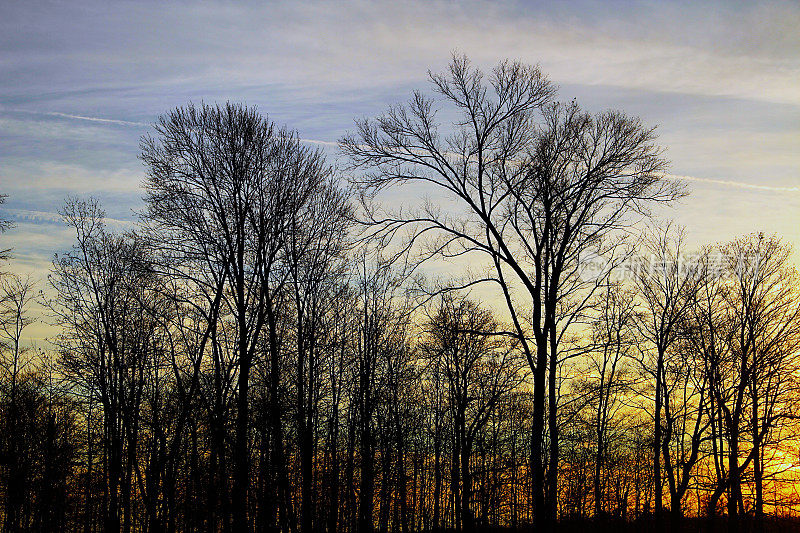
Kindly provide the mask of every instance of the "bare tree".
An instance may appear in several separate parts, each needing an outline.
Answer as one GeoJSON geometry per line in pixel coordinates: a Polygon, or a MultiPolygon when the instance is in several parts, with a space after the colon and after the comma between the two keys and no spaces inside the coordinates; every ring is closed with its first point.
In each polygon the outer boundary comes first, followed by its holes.
{"type": "Polygon", "coordinates": [[[327,356],[335,356],[326,349],[325,336],[328,315],[335,305],[334,299],[339,296],[346,266],[347,232],[351,216],[348,198],[332,180],[322,184],[301,211],[291,212],[285,251],[292,305],[295,346],[296,421],[301,465],[300,474],[301,496],[301,531],[313,531],[315,510],[314,492],[315,424],[319,415],[322,364],[327,356]]]}
{"type": "Polygon", "coordinates": [[[723,293],[724,303],[727,309],[726,325],[729,329],[726,338],[728,359],[717,372],[717,400],[723,416],[728,447],[727,479],[718,483],[717,492],[725,485],[729,490],[728,513],[732,530],[737,528],[736,519],[742,508],[742,474],[752,462],[755,487],[755,509],[757,517],[763,516],[763,473],[764,445],[776,421],[787,415],[786,406],[787,395],[793,388],[793,374],[796,368],[796,355],[800,341],[798,334],[800,315],[796,283],[797,273],[789,263],[791,250],[776,238],[753,234],[734,240],[722,249],[726,270],[734,274],[723,293]],[[750,440],[750,451],[742,458],[742,448],[748,432],[750,440]]]}
{"type": "MultiPolygon", "coordinates": [[[[277,349],[275,339],[274,293],[286,280],[280,267],[292,214],[298,211],[328,175],[321,153],[303,147],[293,132],[277,128],[253,109],[228,103],[224,105],[179,108],[161,118],[156,126],[156,137],[145,137],[142,142],[142,158],[147,166],[148,218],[183,240],[181,252],[211,265],[212,276],[222,274],[212,285],[221,296],[221,304],[233,320],[233,327],[222,350],[234,356],[227,360],[236,367],[236,425],[234,450],[233,527],[240,531],[249,529],[248,506],[250,470],[248,449],[250,372],[263,334],[268,337],[275,381],[280,378],[277,349]]],[[[273,462],[277,472],[277,484],[281,491],[282,507],[288,505],[288,487],[286,483],[279,403],[273,398],[273,462]]]]}
{"type": "Polygon", "coordinates": [[[534,374],[534,407],[532,448],[535,518],[542,523],[554,520],[558,457],[555,386],[562,334],[583,309],[594,284],[578,277],[579,253],[608,251],[607,235],[629,223],[631,213],[642,213],[648,203],[672,200],[681,193],[679,186],[662,178],[664,164],[655,145],[653,129],[644,128],[639,121],[614,112],[591,116],[574,105],[548,104],[555,90],[537,68],[509,62],[500,63],[487,78],[464,57],[455,56],[446,75],[430,75],[435,91],[461,115],[447,131],[439,130],[436,102],[417,91],[407,106],[396,106],[374,121],[358,121],[356,134],[341,139],[342,151],[350,157],[353,168],[368,171],[352,179],[370,192],[405,183],[427,184],[454,201],[464,217],[428,204],[417,210],[402,209],[391,214],[369,209],[369,221],[384,238],[409,229],[412,237],[405,245],[410,249],[427,235],[435,236],[422,253],[422,260],[432,257],[472,257],[490,266],[490,274],[482,280],[496,283],[505,299],[521,346],[534,374]],[[549,404],[551,498],[545,507],[543,443],[546,399],[549,404]],[[516,286],[521,286],[524,297],[516,297],[516,286]]]}
{"type": "MultiPolygon", "coordinates": [[[[669,415],[671,398],[667,380],[667,358],[679,339],[681,323],[702,278],[698,273],[698,263],[692,261],[685,248],[683,228],[679,228],[673,233],[672,225],[668,223],[663,228],[653,227],[648,229],[644,237],[643,252],[650,256],[641,258],[640,264],[636,265],[636,284],[640,303],[637,324],[639,333],[645,342],[640,347],[642,370],[651,376],[654,387],[654,410],[653,475],[654,479],[656,528],[662,526],[663,487],[662,459],[669,461],[669,443],[673,436],[673,418],[669,415]]],[[[676,500],[675,477],[670,463],[669,478],[673,511],[679,513],[681,500],[676,500]]]]}
{"type": "Polygon", "coordinates": [[[2,462],[6,468],[4,514],[4,531],[16,531],[24,528],[22,517],[24,500],[31,487],[31,473],[26,466],[28,462],[21,457],[26,436],[24,429],[27,423],[24,416],[24,408],[20,396],[20,387],[28,389],[23,381],[23,374],[31,362],[26,354],[31,348],[24,345],[22,336],[25,329],[33,322],[29,309],[33,299],[33,285],[30,278],[22,278],[16,275],[6,274],[0,280],[0,366],[2,370],[3,386],[1,390],[4,414],[2,428],[2,462]]]}
{"type": "Polygon", "coordinates": [[[370,533],[374,528],[375,488],[376,484],[375,457],[381,428],[378,423],[379,408],[387,393],[387,364],[398,350],[405,350],[408,331],[408,320],[407,303],[402,288],[407,274],[382,257],[380,246],[375,251],[365,247],[358,251],[355,279],[356,285],[356,301],[354,310],[359,318],[354,324],[356,337],[353,349],[353,372],[354,388],[352,402],[360,471],[356,523],[354,529],[360,533],[370,533]]]}
{"type": "Polygon", "coordinates": [[[764,465],[766,446],[771,444],[772,429],[788,416],[793,416],[792,402],[796,400],[793,394],[797,385],[795,376],[798,369],[798,350],[800,346],[800,293],[798,289],[798,273],[791,263],[791,248],[775,237],[767,237],[760,233],[741,238],[728,245],[726,251],[727,257],[737,257],[737,291],[741,302],[736,315],[742,322],[739,331],[738,344],[743,353],[752,349],[752,369],[748,385],[750,408],[749,428],[753,459],[753,476],[755,488],[754,510],[758,520],[764,516],[764,465]]]}
{"type": "Polygon", "coordinates": [[[61,367],[78,394],[90,401],[98,401],[102,407],[104,466],[108,498],[104,510],[105,529],[131,531],[133,518],[132,513],[133,471],[136,465],[145,369],[152,354],[152,322],[148,313],[141,307],[141,291],[150,284],[151,275],[144,256],[141,240],[134,235],[114,235],[105,228],[105,215],[96,200],[82,201],[70,199],[62,212],[66,222],[75,230],[77,241],[70,252],[54,258],[50,281],[56,297],[49,305],[62,331],[55,341],[61,353],[61,367]]]}
{"type": "Polygon", "coordinates": [[[712,517],[715,513],[718,501],[726,489],[729,481],[727,470],[726,443],[728,442],[726,424],[738,415],[730,410],[731,391],[731,370],[735,370],[735,364],[731,364],[732,359],[730,337],[732,329],[728,306],[726,305],[727,281],[723,271],[718,271],[719,266],[726,267],[725,263],[715,265],[713,250],[708,250],[703,257],[702,271],[706,274],[693,297],[685,333],[687,341],[691,343],[694,350],[702,362],[702,370],[706,377],[708,391],[707,414],[710,424],[710,439],[714,473],[714,486],[705,503],[707,514],[712,517]],[[727,414],[735,415],[728,418],[727,414]]]}
{"type": "Polygon", "coordinates": [[[447,294],[442,297],[441,304],[429,315],[424,350],[431,360],[444,362],[440,369],[445,375],[449,390],[447,402],[452,413],[454,448],[452,452],[452,489],[458,513],[455,529],[470,531],[476,526],[473,508],[473,473],[470,465],[476,441],[503,398],[519,385],[522,376],[514,344],[509,342],[490,313],[470,300],[447,294]]]}
{"type": "Polygon", "coordinates": [[[597,303],[598,315],[592,325],[591,333],[592,337],[591,344],[594,353],[591,362],[592,376],[597,381],[591,388],[596,396],[593,417],[593,426],[596,443],[593,483],[594,501],[594,516],[599,517],[605,514],[604,502],[603,477],[611,438],[610,431],[619,413],[625,406],[623,395],[630,384],[626,383],[627,359],[631,354],[635,340],[632,334],[634,315],[633,295],[619,285],[609,284],[599,296],[597,303]]]}

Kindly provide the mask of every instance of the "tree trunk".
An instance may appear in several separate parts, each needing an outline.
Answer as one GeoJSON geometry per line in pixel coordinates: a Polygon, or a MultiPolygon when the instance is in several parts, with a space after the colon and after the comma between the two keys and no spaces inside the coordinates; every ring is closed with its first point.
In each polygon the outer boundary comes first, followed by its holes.
{"type": "Polygon", "coordinates": [[[557,412],[557,363],[558,359],[555,328],[553,327],[550,338],[550,352],[548,378],[548,431],[550,436],[548,478],[547,526],[547,530],[554,530],[557,518],[558,490],[559,443],[557,412]]]}
{"type": "Polygon", "coordinates": [[[594,514],[595,518],[599,518],[602,513],[602,502],[601,479],[603,459],[603,433],[600,426],[600,408],[598,408],[597,433],[597,448],[595,460],[594,477],[594,514]]]}
{"type": "Polygon", "coordinates": [[[534,374],[533,407],[531,446],[532,487],[533,521],[534,529],[538,531],[546,527],[546,514],[544,498],[544,477],[543,448],[546,388],[547,362],[547,348],[543,340],[537,339],[537,362],[534,374]]]}
{"type": "MultiPolygon", "coordinates": [[[[238,533],[244,533],[249,530],[248,509],[249,477],[248,433],[249,425],[249,378],[251,366],[251,362],[247,342],[247,327],[244,308],[240,307],[238,320],[240,321],[238,357],[239,365],[236,427],[235,438],[234,458],[233,509],[233,520],[234,530],[238,533]]],[[[244,301],[242,295],[240,301],[244,301]]]]}
{"type": "Polygon", "coordinates": [[[752,420],[751,429],[752,435],[753,473],[755,489],[755,516],[757,524],[761,527],[763,519],[763,469],[761,461],[761,444],[760,431],[759,400],[758,395],[754,385],[753,387],[752,402],[752,420]]]}
{"type": "Polygon", "coordinates": [[[361,441],[361,448],[360,452],[361,460],[361,471],[358,519],[358,533],[371,533],[373,529],[373,516],[374,484],[374,459],[372,443],[372,435],[368,425],[362,422],[361,441]]]}
{"type": "Polygon", "coordinates": [[[740,474],[738,464],[738,432],[735,428],[731,428],[730,434],[729,453],[729,492],[727,505],[728,515],[728,526],[729,532],[734,533],[738,530],[738,510],[737,512],[738,503],[741,497],[741,489],[740,474]]]}
{"type": "Polygon", "coordinates": [[[432,526],[433,530],[438,532],[440,528],[440,512],[441,514],[440,505],[442,490],[441,454],[441,436],[438,428],[436,428],[436,433],[434,437],[434,466],[433,517],[432,526]]]}
{"type": "Polygon", "coordinates": [[[338,420],[339,416],[338,403],[338,398],[334,398],[330,424],[331,454],[331,466],[329,486],[329,504],[327,526],[327,533],[336,533],[338,524],[339,508],[339,483],[340,469],[338,453],[339,429],[339,425],[338,420]]]}
{"type": "Polygon", "coordinates": [[[661,377],[663,373],[664,359],[664,352],[659,348],[658,351],[656,373],[655,406],[654,421],[653,461],[654,487],[654,509],[655,523],[657,531],[662,531],[662,507],[663,501],[661,467],[661,448],[662,436],[661,417],[663,393],[662,390],[662,381],[661,377]]]}
{"type": "Polygon", "coordinates": [[[467,533],[471,533],[474,529],[474,517],[471,509],[472,491],[472,478],[469,465],[471,453],[470,445],[467,443],[462,443],[460,457],[461,479],[461,519],[463,530],[467,533]]]}

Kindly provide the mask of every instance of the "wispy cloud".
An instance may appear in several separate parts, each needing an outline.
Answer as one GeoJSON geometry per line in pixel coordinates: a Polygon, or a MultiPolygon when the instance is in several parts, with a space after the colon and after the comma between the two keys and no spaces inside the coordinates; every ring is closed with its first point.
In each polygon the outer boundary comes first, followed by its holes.
{"type": "MultiPolygon", "coordinates": [[[[65,224],[64,218],[59,213],[19,209],[3,209],[2,212],[14,223],[41,225],[51,224],[55,225],[64,226],[65,224]]],[[[123,230],[132,229],[137,223],[133,220],[122,220],[108,217],[104,217],[103,221],[108,227],[118,230],[123,230]]]]}
{"type": "Polygon", "coordinates": [[[16,209],[3,209],[3,214],[7,217],[14,223],[47,224],[54,224],[63,225],[64,223],[63,217],[56,213],[39,211],[16,209]]]}
{"type": "MultiPolygon", "coordinates": [[[[778,192],[800,192],[800,187],[794,186],[789,187],[764,184],[757,184],[738,181],[708,178],[693,176],[669,174],[668,179],[711,184],[737,188],[778,192]]],[[[52,111],[48,112],[42,112],[19,109],[11,109],[5,108],[4,110],[9,111],[64,118],[75,120],[94,122],[104,124],[143,127],[147,127],[151,124],[116,119],[87,116],[52,111]]],[[[338,142],[306,138],[301,138],[299,142],[321,146],[335,148],[339,146],[338,142]]]]}
{"type": "Polygon", "coordinates": [[[115,167],[76,163],[60,163],[45,158],[39,159],[32,157],[28,159],[10,158],[0,168],[0,183],[4,192],[11,194],[15,198],[26,199],[30,202],[41,196],[54,194],[60,201],[66,194],[92,194],[113,192],[128,195],[132,198],[138,197],[143,176],[140,164],[136,159],[136,151],[131,154],[131,167],[115,167]]]}
{"type": "Polygon", "coordinates": [[[23,5],[7,9],[0,31],[24,36],[26,40],[5,39],[16,55],[3,63],[42,94],[52,90],[53,79],[65,89],[129,86],[167,86],[283,85],[317,91],[332,87],[360,89],[422,78],[426,68],[443,66],[448,50],[460,49],[481,63],[490,64],[510,55],[541,64],[557,82],[630,87],[694,94],[731,96],[799,105],[798,69],[800,8],[790,2],[756,6],[716,4],[633,3],[620,10],[613,2],[572,2],[561,5],[549,2],[494,3],[474,0],[456,3],[412,1],[400,3],[355,1],[344,3],[300,2],[278,4],[206,2],[200,5],[133,3],[107,5],[97,2],[51,4],[36,17],[27,16],[23,5]]]}

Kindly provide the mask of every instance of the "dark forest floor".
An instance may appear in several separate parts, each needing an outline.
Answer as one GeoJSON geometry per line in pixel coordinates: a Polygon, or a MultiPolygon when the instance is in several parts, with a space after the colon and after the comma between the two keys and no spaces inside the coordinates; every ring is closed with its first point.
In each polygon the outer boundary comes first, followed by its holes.
{"type": "MultiPolygon", "coordinates": [[[[651,519],[641,519],[629,522],[612,520],[600,521],[590,520],[561,520],[555,528],[556,533],[652,533],[656,531],[655,525],[651,519]]],[[[746,517],[738,520],[736,526],[736,533],[800,533],[800,518],[765,517],[761,528],[752,518],[746,517]]],[[[664,525],[663,533],[728,533],[732,531],[726,518],[722,517],[712,521],[706,518],[684,518],[678,527],[672,529],[668,523],[664,525]]],[[[511,533],[515,531],[510,528],[484,528],[476,528],[476,533],[511,533]]],[[[520,533],[535,533],[532,527],[526,526],[521,526],[515,532],[520,533]]]]}

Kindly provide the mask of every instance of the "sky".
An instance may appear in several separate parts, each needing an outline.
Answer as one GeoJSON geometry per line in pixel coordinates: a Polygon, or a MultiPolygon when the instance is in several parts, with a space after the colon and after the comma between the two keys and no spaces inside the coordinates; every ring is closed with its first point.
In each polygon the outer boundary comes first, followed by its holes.
{"type": "MultiPolygon", "coordinates": [[[[720,242],[751,231],[775,232],[800,249],[800,30],[800,3],[796,2],[402,2],[97,2],[0,2],[0,192],[9,196],[0,213],[17,226],[0,237],[0,249],[14,246],[13,270],[44,280],[54,253],[68,249],[73,239],[57,213],[66,196],[97,196],[118,228],[131,227],[141,206],[143,167],[138,158],[139,140],[159,114],[186,103],[236,101],[255,106],[274,121],[298,130],[302,138],[319,143],[334,162],[340,162],[335,143],[359,118],[376,116],[390,104],[407,101],[414,89],[428,90],[427,71],[442,72],[454,51],[466,54],[476,65],[488,69],[506,57],[538,65],[559,88],[558,99],[574,99],[591,111],[617,109],[640,117],[645,124],[656,127],[673,175],[686,177],[693,193],[662,214],[684,225],[692,245],[720,242]]],[[[406,190],[394,202],[413,200],[416,191],[406,190]]]]}

